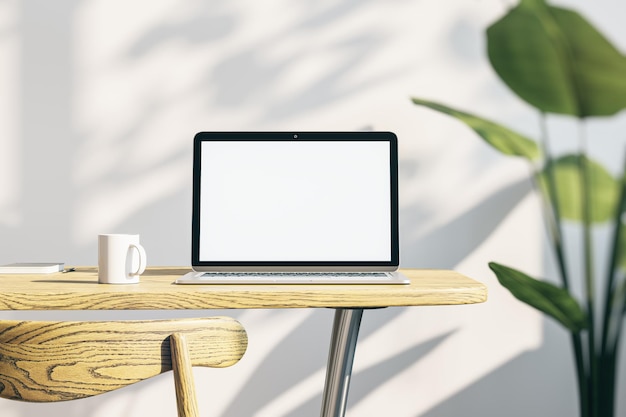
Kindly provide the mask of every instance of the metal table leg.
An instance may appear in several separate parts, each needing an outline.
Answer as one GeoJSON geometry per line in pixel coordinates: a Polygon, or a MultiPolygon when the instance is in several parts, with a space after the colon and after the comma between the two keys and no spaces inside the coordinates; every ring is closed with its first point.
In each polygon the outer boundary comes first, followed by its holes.
{"type": "Polygon", "coordinates": [[[328,360],[325,383],[322,400],[321,417],[344,417],[354,356],[363,309],[336,309],[335,313],[328,360]]]}

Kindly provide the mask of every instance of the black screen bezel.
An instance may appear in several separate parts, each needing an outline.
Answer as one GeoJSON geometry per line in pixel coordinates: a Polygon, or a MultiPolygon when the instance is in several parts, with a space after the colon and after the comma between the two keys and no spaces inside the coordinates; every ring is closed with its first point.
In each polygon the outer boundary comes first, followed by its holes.
{"type": "Polygon", "coordinates": [[[260,269],[281,271],[286,270],[317,270],[321,271],[336,270],[362,271],[377,270],[396,270],[399,265],[399,244],[398,161],[397,138],[393,132],[369,132],[198,132],[194,138],[193,161],[192,241],[192,265],[194,269],[200,271],[223,270],[239,270],[243,271],[260,269]],[[391,226],[391,252],[389,261],[262,261],[257,262],[227,261],[203,261],[199,260],[200,246],[200,190],[202,142],[207,141],[382,141],[390,144],[390,184],[391,196],[390,200],[391,226]]]}

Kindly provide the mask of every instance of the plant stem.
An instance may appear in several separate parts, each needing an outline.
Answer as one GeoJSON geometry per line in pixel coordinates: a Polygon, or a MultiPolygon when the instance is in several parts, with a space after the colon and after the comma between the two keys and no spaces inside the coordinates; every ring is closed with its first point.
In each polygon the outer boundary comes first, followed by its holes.
{"type": "Polygon", "coordinates": [[[601,361],[600,376],[603,387],[603,395],[602,402],[605,415],[612,416],[614,412],[615,400],[615,372],[617,356],[617,351],[624,312],[626,305],[626,280],[622,281],[621,286],[616,283],[619,270],[620,257],[624,249],[621,245],[621,235],[624,231],[624,225],[621,218],[626,212],[626,157],[625,155],[619,198],[614,218],[614,227],[612,241],[612,250],[608,270],[607,283],[605,288],[601,351],[601,361]]]}
{"type": "Polygon", "coordinates": [[[614,300],[614,294],[620,258],[622,252],[620,246],[620,239],[623,227],[622,217],[626,211],[626,155],[624,161],[624,169],[622,174],[619,198],[614,218],[614,229],[612,239],[612,249],[607,279],[607,284],[605,290],[605,304],[603,322],[602,347],[601,351],[604,355],[608,348],[609,327],[613,318],[612,313],[614,300]]]}
{"type": "MultiPolygon", "coordinates": [[[[542,112],[540,115],[541,142],[545,160],[544,164],[546,172],[547,182],[547,200],[544,193],[539,188],[540,196],[546,208],[545,213],[549,235],[552,241],[563,286],[568,291],[569,287],[568,271],[564,253],[563,235],[559,199],[557,192],[554,164],[550,149],[546,115],[542,112]]],[[[582,337],[580,333],[572,333],[571,338],[575,359],[580,412],[581,417],[589,417],[589,405],[588,376],[584,360],[582,337]]]]}
{"type": "Polygon", "coordinates": [[[553,159],[549,147],[549,137],[547,133],[546,117],[544,112],[540,114],[541,137],[541,142],[545,159],[545,163],[547,178],[547,188],[549,201],[547,205],[551,208],[546,215],[550,230],[557,259],[559,269],[563,285],[566,290],[569,290],[569,284],[568,273],[565,260],[563,243],[559,200],[557,191],[553,159]]]}
{"type": "Polygon", "coordinates": [[[613,416],[615,404],[615,391],[616,385],[615,383],[617,363],[617,355],[620,338],[620,328],[622,324],[622,318],[626,310],[624,303],[626,299],[626,281],[622,281],[621,285],[617,287],[613,298],[615,302],[612,313],[615,317],[608,329],[609,335],[607,343],[607,351],[601,355],[601,372],[602,394],[602,416],[613,416]],[[615,306],[616,304],[620,307],[615,306]]]}
{"type": "Polygon", "coordinates": [[[592,248],[591,225],[591,209],[590,182],[585,139],[585,133],[581,121],[579,127],[580,142],[579,167],[579,172],[581,195],[581,205],[583,224],[583,239],[585,291],[585,299],[587,306],[588,340],[589,386],[590,414],[594,416],[599,415],[598,404],[598,396],[599,392],[598,381],[598,358],[596,354],[594,300],[595,296],[594,285],[594,269],[592,248]]]}
{"type": "Polygon", "coordinates": [[[615,318],[609,328],[610,337],[607,343],[607,352],[602,356],[603,360],[603,375],[602,373],[603,388],[605,392],[602,399],[603,405],[602,415],[613,416],[615,405],[616,371],[618,363],[617,358],[620,339],[620,329],[623,323],[623,318],[626,313],[626,281],[622,281],[620,286],[617,287],[613,298],[619,306],[613,309],[613,313],[615,318]]]}

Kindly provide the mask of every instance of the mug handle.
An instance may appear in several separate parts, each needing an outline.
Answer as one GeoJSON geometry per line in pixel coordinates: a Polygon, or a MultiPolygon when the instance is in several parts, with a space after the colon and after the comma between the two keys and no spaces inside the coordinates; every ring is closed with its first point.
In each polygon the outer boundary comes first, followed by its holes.
{"type": "Polygon", "coordinates": [[[138,244],[130,244],[130,247],[135,249],[138,251],[139,257],[139,265],[137,271],[131,272],[130,275],[138,275],[142,274],[145,270],[146,266],[146,258],[147,258],[145,250],[142,245],[138,244]]]}

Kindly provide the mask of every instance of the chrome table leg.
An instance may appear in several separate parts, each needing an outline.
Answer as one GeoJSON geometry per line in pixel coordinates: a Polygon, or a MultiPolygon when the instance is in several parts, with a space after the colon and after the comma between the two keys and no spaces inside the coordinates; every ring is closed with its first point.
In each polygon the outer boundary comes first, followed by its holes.
{"type": "Polygon", "coordinates": [[[354,356],[363,309],[355,309],[336,309],[335,313],[326,373],[326,377],[322,400],[321,417],[344,417],[354,356]]]}

